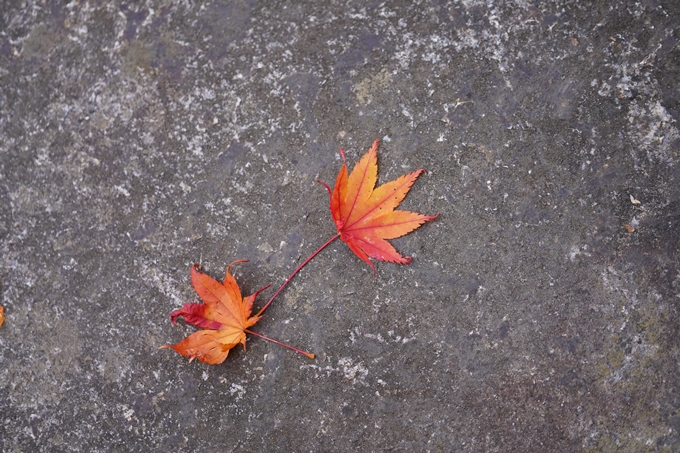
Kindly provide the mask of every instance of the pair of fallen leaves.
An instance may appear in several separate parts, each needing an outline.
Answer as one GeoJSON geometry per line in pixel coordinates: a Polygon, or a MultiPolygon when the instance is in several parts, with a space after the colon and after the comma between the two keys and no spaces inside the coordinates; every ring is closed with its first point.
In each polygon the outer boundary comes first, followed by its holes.
{"type": "Polygon", "coordinates": [[[400,237],[414,230],[426,222],[438,218],[411,212],[395,210],[423,170],[418,170],[375,188],[377,180],[377,152],[379,141],[375,140],[372,146],[355,167],[349,175],[344,152],[340,151],[344,162],[333,189],[321,182],[330,194],[330,208],[338,233],[318,249],[296,269],[264,306],[255,316],[251,316],[254,300],[267,286],[244,298],[234,278],[230,272],[231,265],[244,260],[235,261],[228,266],[224,280],[219,282],[199,271],[200,265],[194,264],[191,270],[191,281],[197,293],[204,303],[189,303],[171,314],[172,323],[181,315],[187,323],[205,329],[194,333],[175,345],[166,345],[161,348],[170,348],[184,356],[211,364],[219,364],[225,360],[230,350],[238,344],[246,345],[246,333],[250,333],[314,358],[314,354],[308,353],[268,338],[249,329],[261,319],[263,312],[294,276],[315,256],[337,238],[343,240],[357,256],[372,267],[375,275],[375,267],[369,258],[406,265],[412,258],[401,256],[387,240],[400,237]]]}

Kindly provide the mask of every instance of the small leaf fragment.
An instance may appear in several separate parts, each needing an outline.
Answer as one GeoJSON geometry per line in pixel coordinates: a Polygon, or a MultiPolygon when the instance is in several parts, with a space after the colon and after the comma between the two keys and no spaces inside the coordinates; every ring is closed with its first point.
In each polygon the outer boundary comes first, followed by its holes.
{"type": "Polygon", "coordinates": [[[635,232],[635,228],[628,224],[625,224],[624,226],[628,233],[632,233],[635,232]]]}
{"type": "Polygon", "coordinates": [[[641,205],[641,202],[633,197],[632,193],[630,196],[630,200],[632,204],[637,206],[641,205]]]}
{"type": "Polygon", "coordinates": [[[4,308],[1,304],[0,306],[0,325],[1,327],[4,322],[5,318],[4,308]]]}

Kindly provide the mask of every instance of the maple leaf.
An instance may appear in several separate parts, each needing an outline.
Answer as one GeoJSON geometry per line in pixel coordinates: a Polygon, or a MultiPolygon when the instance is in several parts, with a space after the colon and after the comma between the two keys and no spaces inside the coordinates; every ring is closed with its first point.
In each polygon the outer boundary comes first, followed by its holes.
{"type": "Polygon", "coordinates": [[[194,333],[175,345],[165,345],[160,348],[170,348],[184,356],[210,364],[220,364],[225,360],[230,350],[240,343],[246,348],[246,329],[254,325],[262,317],[256,316],[250,316],[255,298],[265,287],[251,295],[243,298],[236,282],[229,269],[234,263],[245,261],[238,260],[231,263],[227,268],[223,282],[219,282],[211,277],[199,271],[200,265],[194,264],[191,269],[191,281],[195,290],[204,303],[187,303],[182,308],[171,313],[171,320],[174,325],[178,317],[182,316],[187,323],[205,329],[194,333]]]}
{"type": "Polygon", "coordinates": [[[227,267],[225,278],[221,283],[199,271],[201,266],[195,263],[191,269],[191,281],[195,290],[204,303],[187,303],[182,308],[171,313],[171,322],[176,325],[176,319],[181,316],[188,323],[205,330],[195,332],[175,345],[165,345],[160,348],[170,348],[184,356],[210,364],[219,364],[223,362],[232,348],[239,344],[246,348],[246,332],[290,349],[314,359],[315,355],[298,349],[247,329],[261,320],[261,315],[251,316],[253,304],[258,294],[270,285],[265,286],[251,295],[243,298],[238,285],[230,272],[230,268],[234,263],[247,262],[247,260],[236,260],[227,267]]]}
{"type": "Polygon", "coordinates": [[[327,185],[323,183],[330,195],[330,209],[340,237],[359,258],[371,265],[375,273],[375,267],[368,257],[383,261],[405,264],[411,262],[411,257],[401,256],[387,240],[400,237],[416,229],[424,223],[436,219],[439,214],[431,216],[405,211],[395,210],[406,195],[417,178],[424,170],[420,169],[375,188],[377,180],[377,151],[380,140],[375,140],[372,146],[355,167],[349,176],[344,151],[340,150],[344,163],[338,175],[333,190],[327,185]]]}
{"type": "Polygon", "coordinates": [[[0,327],[3,324],[5,319],[4,308],[1,304],[0,306],[0,327]]]}
{"type": "Polygon", "coordinates": [[[439,215],[431,216],[405,211],[395,211],[396,208],[404,198],[417,178],[424,170],[420,169],[375,188],[377,180],[377,151],[380,140],[375,140],[372,146],[355,167],[349,177],[344,150],[339,150],[344,163],[337,177],[334,189],[320,181],[330,194],[330,208],[338,233],[324,243],[297,267],[255,316],[260,316],[296,275],[318,254],[339,237],[346,242],[354,253],[373,268],[375,277],[377,271],[369,258],[404,264],[411,262],[411,257],[402,257],[387,240],[400,237],[416,229],[425,222],[436,219],[439,215]]]}

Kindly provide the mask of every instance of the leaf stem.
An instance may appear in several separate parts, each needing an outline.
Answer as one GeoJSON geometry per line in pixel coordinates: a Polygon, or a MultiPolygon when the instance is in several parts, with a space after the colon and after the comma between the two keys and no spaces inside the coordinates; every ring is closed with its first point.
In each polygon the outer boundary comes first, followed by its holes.
{"type": "Polygon", "coordinates": [[[301,350],[286,344],[270,338],[261,334],[245,329],[245,332],[259,337],[276,344],[292,350],[299,353],[304,355],[311,359],[315,359],[315,354],[307,352],[301,350]]]}
{"type": "Polygon", "coordinates": [[[255,316],[261,316],[266,309],[277,296],[286,286],[295,275],[310,261],[319,253],[331,243],[340,236],[340,232],[330,239],[314,252],[299,266],[293,272],[284,282],[265,305],[255,316]]]}

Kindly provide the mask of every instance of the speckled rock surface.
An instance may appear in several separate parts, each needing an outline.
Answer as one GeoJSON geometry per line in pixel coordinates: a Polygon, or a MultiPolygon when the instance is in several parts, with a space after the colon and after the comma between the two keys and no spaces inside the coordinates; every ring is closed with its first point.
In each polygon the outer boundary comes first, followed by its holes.
{"type": "MultiPolygon", "coordinates": [[[[680,451],[680,266],[680,132],[680,4],[669,0],[620,1],[286,2],[66,2],[4,1],[0,7],[0,298],[8,316],[0,331],[0,450],[5,452],[202,451],[680,451]],[[169,312],[196,298],[189,281],[190,265],[198,261],[216,278],[233,259],[250,259],[233,270],[247,295],[269,282],[276,288],[302,260],[334,233],[326,191],[314,181],[333,182],[341,163],[337,150],[344,148],[352,166],[376,137],[381,139],[379,179],[383,182],[420,167],[427,169],[401,207],[441,217],[393,243],[415,259],[408,266],[379,263],[377,276],[340,241],[321,253],[275,301],[256,330],[318,354],[314,361],[254,337],[217,367],[193,362],[158,346],[179,341],[195,328],[169,323],[169,312]]],[[[274,291],[270,289],[255,302],[261,306],[274,291]]]]}

